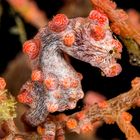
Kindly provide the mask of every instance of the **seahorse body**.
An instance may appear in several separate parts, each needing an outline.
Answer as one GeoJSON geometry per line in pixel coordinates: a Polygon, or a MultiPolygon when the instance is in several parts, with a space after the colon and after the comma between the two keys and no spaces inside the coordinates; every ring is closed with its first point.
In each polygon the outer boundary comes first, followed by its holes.
{"type": "Polygon", "coordinates": [[[110,31],[108,19],[105,14],[93,9],[87,18],[77,18],[69,19],[63,14],[59,14],[54,17],[48,24],[48,25],[40,29],[37,35],[33,39],[28,41],[24,43],[23,48],[24,53],[28,55],[30,60],[32,64],[32,70],[31,81],[26,82],[22,87],[21,92],[18,96],[19,101],[26,104],[31,108],[25,113],[25,118],[31,125],[35,126],[43,122],[47,116],[51,112],[62,111],[75,108],[76,104],[79,99],[83,98],[84,94],[82,90],[81,83],[81,75],[75,71],[71,65],[66,61],[64,57],[64,53],[70,55],[75,58],[91,64],[93,66],[99,67],[105,74],[106,76],[111,77],[115,76],[119,74],[121,70],[121,66],[116,63],[116,58],[120,58],[120,54],[122,50],[122,47],[120,43],[112,37],[111,31],[110,31]]]}

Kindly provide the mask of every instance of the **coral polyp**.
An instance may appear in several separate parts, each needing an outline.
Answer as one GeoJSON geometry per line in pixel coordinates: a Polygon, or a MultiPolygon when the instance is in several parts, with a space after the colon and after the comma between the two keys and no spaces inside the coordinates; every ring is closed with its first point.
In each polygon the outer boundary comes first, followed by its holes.
{"type": "Polygon", "coordinates": [[[92,10],[89,15],[89,18],[93,20],[98,23],[98,25],[102,26],[107,25],[109,21],[106,15],[105,14],[100,12],[96,10],[92,10]]]}
{"type": "Polygon", "coordinates": [[[6,83],[4,79],[0,77],[0,90],[1,90],[5,89],[6,85],[6,83]]]}
{"type": "Polygon", "coordinates": [[[34,126],[38,125],[43,122],[49,113],[52,113],[57,111],[61,112],[65,110],[76,108],[76,104],[79,99],[83,98],[84,94],[82,89],[81,84],[82,75],[76,72],[70,64],[66,61],[64,57],[64,53],[82,61],[89,63],[93,66],[100,68],[106,76],[111,77],[118,75],[121,71],[121,67],[116,61],[117,58],[120,58],[121,48],[122,47],[120,43],[112,37],[107,16],[103,13],[93,9],[87,18],[77,18],[69,19],[63,14],[59,14],[54,17],[48,24],[48,25],[40,29],[37,35],[33,39],[28,41],[24,43],[23,51],[28,55],[30,60],[32,64],[32,73],[31,80],[26,82],[23,86],[19,95],[18,96],[19,101],[26,104],[30,107],[29,111],[25,113],[25,120],[34,126]]]}

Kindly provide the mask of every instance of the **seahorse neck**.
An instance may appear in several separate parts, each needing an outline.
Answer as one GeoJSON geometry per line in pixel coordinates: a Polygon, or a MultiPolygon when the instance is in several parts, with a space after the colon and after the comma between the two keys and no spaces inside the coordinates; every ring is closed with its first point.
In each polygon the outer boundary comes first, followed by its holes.
{"type": "Polygon", "coordinates": [[[48,73],[52,73],[58,76],[59,77],[65,77],[66,75],[73,76],[76,72],[68,62],[67,63],[65,59],[64,58],[63,53],[59,48],[59,44],[58,46],[56,42],[56,44],[54,43],[55,44],[50,44],[50,46],[46,46],[44,49],[44,51],[42,51],[41,62],[43,74],[44,72],[47,76],[48,73]]]}

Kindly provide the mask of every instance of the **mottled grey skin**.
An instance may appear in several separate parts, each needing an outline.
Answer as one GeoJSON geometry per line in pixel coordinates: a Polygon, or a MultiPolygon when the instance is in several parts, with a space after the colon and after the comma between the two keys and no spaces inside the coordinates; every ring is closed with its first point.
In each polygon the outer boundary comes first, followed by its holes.
{"type": "MultiPolygon", "coordinates": [[[[96,25],[96,22],[88,18],[76,18],[74,19],[70,19],[67,27],[64,31],[57,33],[50,30],[47,26],[41,29],[40,29],[39,33],[35,36],[35,39],[39,39],[41,41],[41,45],[40,52],[37,58],[31,61],[33,70],[37,69],[41,70],[45,79],[47,79],[49,74],[53,74],[56,78],[57,83],[54,89],[51,90],[47,89],[44,83],[31,81],[28,83],[32,83],[32,89],[29,88],[27,83],[22,87],[21,91],[26,90],[29,92],[29,96],[33,97],[33,102],[29,104],[30,108],[28,112],[26,112],[25,117],[27,122],[34,126],[38,125],[44,121],[48,114],[48,107],[49,105],[57,107],[56,111],[63,111],[68,109],[72,109],[76,107],[76,104],[79,99],[83,98],[84,94],[82,90],[81,83],[81,79],[77,75],[77,73],[69,63],[64,59],[63,54],[64,52],[71,56],[75,58],[91,64],[93,66],[100,68],[106,75],[111,77],[109,71],[110,73],[110,67],[116,64],[115,56],[116,57],[115,52],[110,53],[110,49],[113,51],[114,46],[110,43],[113,38],[111,33],[107,22],[104,28],[105,32],[105,37],[99,41],[95,41],[91,36],[91,30],[92,26],[96,25]],[[78,86],[74,88],[70,87],[65,89],[60,82],[64,79],[69,77],[74,80],[78,80],[78,86]],[[71,33],[75,34],[75,40],[74,44],[70,47],[65,46],[63,42],[64,36],[71,33]],[[61,94],[61,98],[57,98],[54,96],[56,92],[61,94]]],[[[120,72],[116,72],[116,76],[117,74],[120,72]]]]}
{"type": "Polygon", "coordinates": [[[30,109],[26,112],[24,116],[25,116],[25,121],[26,119],[27,123],[32,124],[30,125],[35,126],[35,124],[40,124],[41,121],[42,123],[42,119],[43,121],[45,117],[46,118],[48,114],[47,109],[45,106],[45,99],[46,97],[44,93],[45,93],[45,90],[42,84],[38,82],[34,82],[28,81],[27,83],[26,81],[26,85],[25,83],[21,90],[21,92],[25,90],[30,93],[29,95],[33,100],[34,101],[30,104],[28,104],[30,107],[30,109]],[[32,87],[32,90],[29,88],[32,87]]]}

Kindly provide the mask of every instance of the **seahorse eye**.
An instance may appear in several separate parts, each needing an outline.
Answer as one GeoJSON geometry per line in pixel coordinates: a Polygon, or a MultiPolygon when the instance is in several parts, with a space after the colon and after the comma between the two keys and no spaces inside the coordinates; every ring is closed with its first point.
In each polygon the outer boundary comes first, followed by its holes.
{"type": "Polygon", "coordinates": [[[110,49],[109,54],[113,54],[113,52],[115,51],[111,50],[110,49]]]}

